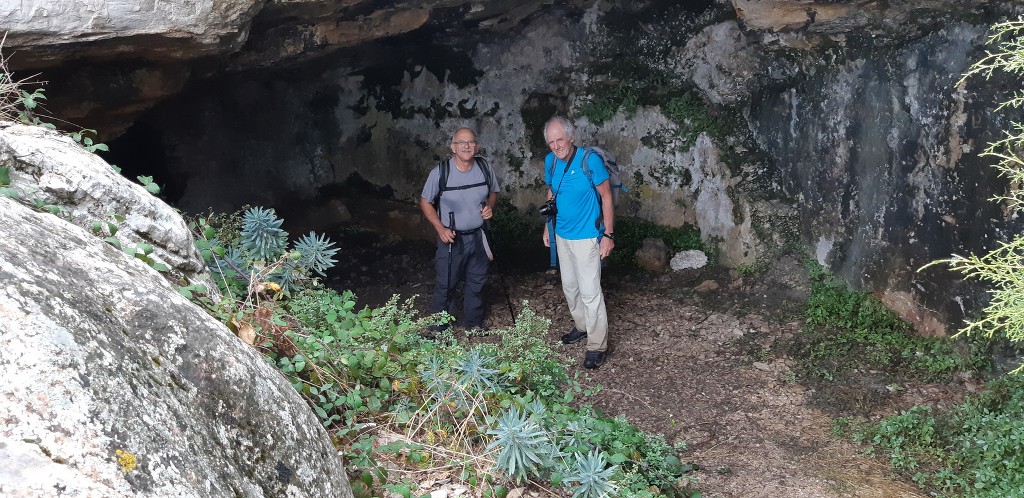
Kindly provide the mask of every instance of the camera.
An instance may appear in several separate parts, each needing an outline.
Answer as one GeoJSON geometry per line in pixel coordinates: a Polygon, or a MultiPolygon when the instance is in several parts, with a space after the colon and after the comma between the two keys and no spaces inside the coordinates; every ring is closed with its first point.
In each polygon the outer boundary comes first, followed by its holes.
{"type": "Polygon", "coordinates": [[[538,208],[538,211],[541,215],[549,217],[554,217],[557,213],[556,201],[555,198],[551,198],[538,208]]]}

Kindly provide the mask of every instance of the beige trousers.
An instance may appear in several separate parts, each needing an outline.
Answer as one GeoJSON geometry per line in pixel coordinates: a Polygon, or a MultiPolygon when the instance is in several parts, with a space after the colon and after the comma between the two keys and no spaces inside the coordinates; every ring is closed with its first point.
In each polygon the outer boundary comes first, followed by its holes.
{"type": "Polygon", "coordinates": [[[599,238],[576,240],[569,240],[556,236],[555,238],[563,292],[567,300],[576,328],[587,333],[587,351],[607,351],[608,322],[605,302],[601,285],[601,262],[599,246],[599,238]]]}

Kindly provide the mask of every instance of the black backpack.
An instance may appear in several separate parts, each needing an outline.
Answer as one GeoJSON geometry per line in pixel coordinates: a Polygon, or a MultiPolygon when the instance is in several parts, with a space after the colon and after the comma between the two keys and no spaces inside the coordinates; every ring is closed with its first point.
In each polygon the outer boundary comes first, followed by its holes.
{"type": "Polygon", "coordinates": [[[456,190],[461,190],[483,186],[487,186],[489,196],[492,183],[492,173],[487,161],[483,158],[478,156],[473,158],[483,173],[485,182],[454,187],[448,187],[447,184],[448,177],[451,166],[448,159],[441,160],[438,164],[439,174],[438,191],[434,198],[432,203],[435,209],[439,209],[439,204],[442,192],[456,190]]]}

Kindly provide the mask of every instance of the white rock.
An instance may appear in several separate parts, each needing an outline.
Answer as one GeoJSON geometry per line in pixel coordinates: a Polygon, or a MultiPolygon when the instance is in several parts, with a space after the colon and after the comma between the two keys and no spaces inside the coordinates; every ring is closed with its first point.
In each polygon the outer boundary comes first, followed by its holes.
{"type": "Polygon", "coordinates": [[[704,267],[708,261],[706,254],[699,250],[688,250],[679,252],[671,259],[670,266],[674,271],[677,271],[685,269],[694,269],[704,267]]]}

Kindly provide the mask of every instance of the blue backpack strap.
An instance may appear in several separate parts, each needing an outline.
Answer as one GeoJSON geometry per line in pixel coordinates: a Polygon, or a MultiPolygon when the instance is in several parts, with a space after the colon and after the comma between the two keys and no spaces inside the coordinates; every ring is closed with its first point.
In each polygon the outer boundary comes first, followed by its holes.
{"type": "Polygon", "coordinates": [[[583,151],[583,156],[581,160],[581,164],[584,172],[590,182],[592,187],[596,189],[592,177],[592,172],[588,164],[588,157],[595,152],[591,149],[586,147],[580,147],[583,151]]]}
{"type": "Polygon", "coordinates": [[[554,224],[553,220],[548,220],[547,224],[549,236],[549,256],[550,254],[549,267],[552,268],[557,268],[558,259],[557,258],[557,250],[555,241],[554,228],[554,224]]]}
{"type": "MultiPolygon", "coordinates": [[[[549,253],[550,257],[549,264],[549,268],[557,268],[557,250],[555,242],[554,221],[553,219],[548,219],[546,223],[549,235],[549,253]]],[[[553,181],[553,178],[555,162],[553,154],[549,153],[545,158],[545,166],[547,174],[547,178],[553,181]]],[[[549,182],[549,188],[552,186],[549,182]]]]}

